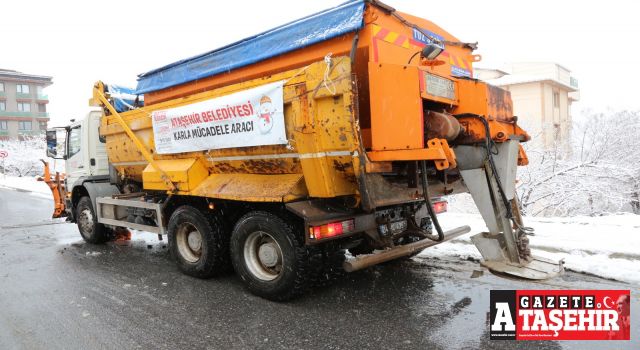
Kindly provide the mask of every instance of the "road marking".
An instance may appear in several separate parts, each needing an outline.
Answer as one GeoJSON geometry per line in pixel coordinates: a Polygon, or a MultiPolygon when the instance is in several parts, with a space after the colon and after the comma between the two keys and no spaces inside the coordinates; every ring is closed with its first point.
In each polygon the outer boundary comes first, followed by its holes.
{"type": "Polygon", "coordinates": [[[30,227],[34,227],[52,225],[61,224],[65,224],[68,222],[64,221],[57,222],[51,221],[53,222],[44,222],[32,224],[24,224],[14,225],[4,226],[0,226],[0,229],[13,229],[30,227]]]}

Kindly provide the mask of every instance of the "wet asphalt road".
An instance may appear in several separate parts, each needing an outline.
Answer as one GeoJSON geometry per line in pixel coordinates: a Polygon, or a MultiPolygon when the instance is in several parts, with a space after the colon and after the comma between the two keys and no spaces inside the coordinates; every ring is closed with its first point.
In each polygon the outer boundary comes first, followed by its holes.
{"type": "Polygon", "coordinates": [[[335,284],[288,303],[274,303],[255,297],[244,290],[239,280],[233,275],[211,280],[200,280],[182,275],[171,261],[164,243],[151,235],[134,235],[134,240],[125,244],[89,245],[82,241],[74,225],[59,222],[44,224],[52,209],[50,201],[27,194],[0,189],[0,349],[245,349],[249,348],[348,349],[368,348],[383,349],[529,349],[639,348],[640,322],[640,287],[569,272],[553,281],[536,283],[508,280],[486,273],[471,279],[472,271],[481,269],[476,263],[457,259],[439,260],[420,258],[376,267],[349,275],[335,284]],[[489,341],[487,332],[486,319],[490,289],[565,289],[632,289],[632,342],[523,342],[489,341]]]}

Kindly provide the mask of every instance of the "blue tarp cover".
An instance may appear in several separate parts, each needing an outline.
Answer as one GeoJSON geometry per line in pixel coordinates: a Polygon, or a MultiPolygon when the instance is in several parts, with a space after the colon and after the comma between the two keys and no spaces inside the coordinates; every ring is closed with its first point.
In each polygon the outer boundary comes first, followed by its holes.
{"type": "Polygon", "coordinates": [[[364,0],[353,0],[338,6],[284,25],[215,50],[170,64],[160,68],[139,75],[136,95],[159,90],[236,69],[345,34],[361,29],[363,25],[364,0]]]}
{"type": "Polygon", "coordinates": [[[112,84],[108,84],[107,88],[110,97],[117,112],[119,113],[134,109],[142,106],[144,99],[143,95],[137,95],[134,89],[118,85],[112,84]]]}

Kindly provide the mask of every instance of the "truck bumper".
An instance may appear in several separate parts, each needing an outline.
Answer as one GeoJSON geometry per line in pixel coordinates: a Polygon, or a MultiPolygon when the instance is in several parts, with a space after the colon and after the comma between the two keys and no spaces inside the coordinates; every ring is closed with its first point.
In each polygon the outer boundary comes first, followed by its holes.
{"type": "Polygon", "coordinates": [[[370,266],[407,256],[424,249],[447,241],[468,233],[471,230],[469,226],[462,226],[445,232],[444,240],[440,241],[434,241],[427,239],[423,239],[419,241],[405,245],[399,246],[376,253],[356,257],[345,261],[343,267],[347,272],[351,272],[363,269],[370,266]]]}

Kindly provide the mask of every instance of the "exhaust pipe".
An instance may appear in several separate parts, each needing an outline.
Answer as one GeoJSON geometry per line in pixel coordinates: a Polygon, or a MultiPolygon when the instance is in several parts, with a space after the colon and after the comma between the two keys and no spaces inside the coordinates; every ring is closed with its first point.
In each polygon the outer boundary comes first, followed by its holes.
{"type": "Polygon", "coordinates": [[[359,270],[381,263],[410,255],[424,249],[458,237],[471,231],[470,226],[462,226],[448,231],[444,232],[444,239],[440,241],[434,241],[426,238],[416,242],[392,248],[379,253],[364,255],[347,260],[343,264],[344,271],[351,272],[359,270]]]}

